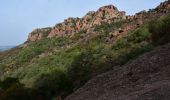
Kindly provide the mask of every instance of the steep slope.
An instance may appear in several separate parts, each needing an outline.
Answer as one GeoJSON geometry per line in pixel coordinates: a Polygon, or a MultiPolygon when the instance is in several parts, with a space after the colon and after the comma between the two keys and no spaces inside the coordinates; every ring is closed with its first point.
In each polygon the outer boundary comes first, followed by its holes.
{"type": "Polygon", "coordinates": [[[157,48],[153,51],[149,53],[147,53],[139,57],[135,60],[131,61],[123,66],[115,66],[112,71],[106,73],[93,78],[93,79],[86,83],[83,87],[79,89],[74,93],[65,99],[66,100],[169,100],[170,98],[170,44],[166,44],[168,45],[161,46],[157,48]]]}
{"type": "MultiPolygon", "coordinates": [[[[74,18],[70,18],[66,19],[63,23],[60,23],[55,26],[51,28],[49,27],[35,30],[29,34],[28,39],[24,44],[17,47],[9,51],[3,52],[5,53],[0,53],[0,66],[3,71],[0,78],[2,79],[9,76],[17,77],[30,86],[34,80],[41,76],[41,72],[43,72],[43,74],[48,73],[53,70],[61,70],[66,71],[71,65],[74,60],[75,57],[79,56],[82,52],[86,52],[89,48],[98,51],[95,49],[100,48],[106,48],[104,46],[108,38],[107,39],[109,32],[110,32],[120,27],[125,23],[129,23],[130,22],[125,20],[125,13],[123,12],[119,12],[117,8],[112,5],[108,5],[100,8],[95,12],[90,12],[82,18],[80,19],[74,18]],[[107,29],[103,29],[99,28],[101,30],[96,30],[98,29],[96,28],[102,26],[107,27],[107,29]],[[70,58],[66,56],[64,56],[69,54],[70,51],[70,58]],[[49,60],[45,65],[44,61],[49,60]],[[35,70],[39,71],[39,73],[35,72],[34,73],[35,70]],[[49,69],[49,72],[45,70],[49,69]],[[99,44],[101,45],[97,45],[97,43],[99,44]],[[34,75],[37,74],[38,76],[34,75]],[[90,46],[93,45],[93,47],[90,46]]],[[[108,44],[107,49],[111,48],[111,44],[108,44]]],[[[101,52],[100,49],[99,52],[101,52]]],[[[104,54],[100,55],[101,56],[104,54]]]]}
{"type": "Polygon", "coordinates": [[[170,42],[170,32],[169,28],[170,16],[168,15],[170,11],[170,4],[168,0],[156,8],[148,11],[144,11],[140,12],[133,16],[125,16],[125,12],[120,12],[117,8],[112,5],[105,6],[100,8],[95,12],[90,12],[82,18],[71,18],[67,19],[62,23],[60,23],[53,27],[49,27],[40,29],[37,29],[30,33],[28,39],[25,43],[10,50],[0,53],[0,78],[2,82],[0,80],[0,93],[1,97],[6,98],[10,97],[13,98],[17,98],[13,100],[21,99],[24,94],[24,99],[25,100],[31,100],[26,97],[30,97],[34,100],[48,100],[52,99],[57,96],[59,98],[65,98],[69,94],[73,92],[85,84],[88,80],[97,75],[113,69],[114,66],[121,66],[125,64],[130,60],[134,59],[140,55],[146,52],[153,50],[155,46],[164,44],[170,42]]]}

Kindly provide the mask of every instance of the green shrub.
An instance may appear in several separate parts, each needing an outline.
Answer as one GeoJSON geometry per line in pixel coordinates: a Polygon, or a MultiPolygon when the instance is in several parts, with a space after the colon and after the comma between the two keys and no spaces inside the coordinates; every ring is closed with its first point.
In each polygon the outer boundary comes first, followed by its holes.
{"type": "Polygon", "coordinates": [[[0,100],[31,100],[32,95],[31,97],[30,93],[31,95],[30,91],[31,93],[30,89],[24,87],[24,85],[19,82],[18,78],[15,78],[9,77],[4,80],[0,82],[0,88],[2,89],[1,92],[0,96],[0,100]]]}
{"type": "Polygon", "coordinates": [[[20,84],[16,84],[14,85],[13,85],[10,87],[5,91],[1,94],[0,99],[1,100],[34,100],[31,95],[30,90],[31,89],[25,88],[20,84]]]}
{"type": "Polygon", "coordinates": [[[31,59],[38,55],[42,53],[43,51],[43,49],[38,47],[28,47],[30,48],[23,49],[19,54],[17,57],[17,63],[18,65],[22,65],[23,63],[28,62],[31,60],[33,60],[31,59]]]}
{"type": "Polygon", "coordinates": [[[149,40],[150,33],[147,27],[148,26],[144,26],[140,28],[129,34],[128,35],[130,36],[127,36],[127,40],[128,42],[139,43],[143,41],[145,41],[149,40]]]}
{"type": "Polygon", "coordinates": [[[39,95],[43,97],[43,100],[49,100],[53,98],[51,97],[58,96],[65,97],[69,93],[71,92],[72,84],[69,79],[66,73],[62,71],[58,70],[57,70],[55,71],[54,71],[48,74],[41,75],[41,77],[35,81],[35,83],[33,87],[34,91],[36,95],[39,95]]]}
{"type": "Polygon", "coordinates": [[[73,83],[74,87],[77,88],[80,86],[81,86],[91,77],[92,69],[92,65],[93,59],[94,59],[91,51],[87,51],[89,52],[83,52],[78,56],[75,58],[71,66],[70,68],[69,66],[68,73],[68,74],[73,83]]]}
{"type": "Polygon", "coordinates": [[[0,87],[4,90],[5,90],[12,86],[12,85],[19,84],[19,82],[18,78],[7,77],[5,80],[0,83],[0,87]]]}
{"type": "Polygon", "coordinates": [[[151,21],[149,25],[149,31],[152,33],[151,38],[154,45],[159,45],[164,44],[170,42],[170,15],[166,16],[160,18],[156,20],[151,21]]]}
{"type": "Polygon", "coordinates": [[[58,38],[53,38],[45,39],[29,43],[28,46],[28,47],[22,49],[21,52],[20,51],[16,58],[16,66],[21,66],[26,63],[30,62],[33,58],[38,57],[38,55],[42,54],[40,53],[50,52],[52,53],[54,48],[57,48],[57,46],[59,50],[60,49],[66,45],[68,45],[71,41],[66,37],[62,37],[58,38]]]}
{"type": "Polygon", "coordinates": [[[0,75],[2,75],[4,70],[6,66],[5,65],[0,63],[0,75]]]}
{"type": "Polygon", "coordinates": [[[128,61],[135,58],[136,57],[146,52],[152,51],[153,47],[149,42],[149,38],[151,33],[149,31],[147,26],[143,26],[135,30],[130,32],[125,36],[120,38],[116,41],[114,43],[112,47],[112,48],[117,56],[113,57],[114,59],[114,61],[116,65],[120,65],[124,64],[128,61]]]}
{"type": "Polygon", "coordinates": [[[115,42],[114,41],[113,48],[114,50],[118,50],[122,48],[126,48],[130,47],[134,44],[136,44],[140,43],[144,41],[148,41],[150,36],[150,34],[147,27],[145,26],[143,27],[142,27],[133,31],[130,32],[126,35],[128,36],[125,36],[119,39],[115,42]]]}
{"type": "Polygon", "coordinates": [[[139,45],[139,46],[132,47],[128,49],[130,50],[124,51],[122,52],[121,50],[120,53],[121,55],[115,60],[117,60],[117,64],[120,65],[122,65],[128,62],[128,61],[133,59],[146,52],[148,52],[152,50],[153,50],[153,46],[149,44],[142,46],[139,45]]]}
{"type": "Polygon", "coordinates": [[[120,20],[122,21],[115,22],[109,23],[111,24],[107,23],[103,23],[100,25],[95,27],[94,31],[102,32],[104,34],[108,34],[112,31],[119,28],[121,26],[126,23],[128,22],[125,20],[120,20]]]}

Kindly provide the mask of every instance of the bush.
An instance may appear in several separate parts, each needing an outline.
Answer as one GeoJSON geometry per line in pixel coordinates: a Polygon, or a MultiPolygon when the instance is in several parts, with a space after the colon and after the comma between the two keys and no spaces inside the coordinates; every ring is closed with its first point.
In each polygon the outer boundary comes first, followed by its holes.
{"type": "Polygon", "coordinates": [[[150,44],[149,39],[151,33],[149,31],[147,26],[143,26],[135,30],[128,33],[127,36],[125,36],[121,38],[120,38],[113,44],[112,48],[115,52],[117,56],[118,57],[114,57],[114,62],[116,65],[120,65],[124,64],[128,61],[135,58],[136,57],[146,52],[148,52],[152,50],[153,48],[154,47],[150,44]]]}
{"type": "Polygon", "coordinates": [[[152,33],[151,38],[154,45],[159,45],[164,44],[170,42],[170,15],[166,16],[165,16],[156,20],[150,22],[149,27],[149,31],[152,33]]]}
{"type": "Polygon", "coordinates": [[[19,54],[17,57],[17,63],[18,65],[22,65],[24,63],[28,62],[33,58],[38,55],[42,53],[43,49],[41,48],[35,47],[31,47],[29,48],[23,49],[19,54]]]}
{"type": "Polygon", "coordinates": [[[12,85],[19,84],[20,84],[18,78],[7,77],[5,80],[0,83],[0,87],[4,90],[5,90],[12,86],[12,85]]]}
{"type": "Polygon", "coordinates": [[[129,36],[127,36],[127,40],[128,42],[139,43],[143,41],[145,41],[149,40],[150,33],[147,27],[148,26],[144,26],[140,28],[129,34],[129,36]]]}
{"type": "Polygon", "coordinates": [[[103,23],[100,25],[95,27],[94,31],[103,32],[101,33],[108,34],[112,31],[119,28],[121,26],[126,23],[128,23],[128,21],[124,20],[120,20],[122,21],[115,22],[109,23],[111,24],[107,23],[103,23]]]}
{"type": "Polygon", "coordinates": [[[4,70],[6,66],[5,65],[0,63],[0,75],[2,75],[4,70]]]}
{"type": "Polygon", "coordinates": [[[58,70],[54,71],[52,73],[41,75],[41,77],[35,81],[33,88],[34,90],[32,91],[36,92],[34,94],[41,96],[42,99],[43,97],[43,100],[49,100],[53,98],[51,97],[58,96],[65,97],[65,96],[69,94],[67,93],[70,93],[72,86],[72,85],[66,73],[62,71],[58,70]]]}
{"type": "Polygon", "coordinates": [[[152,50],[153,50],[153,46],[149,44],[143,46],[139,46],[141,45],[129,48],[129,50],[121,52],[120,53],[121,55],[115,60],[117,60],[117,64],[120,65],[122,65],[128,62],[128,61],[133,59],[146,52],[148,52],[152,50]]]}
{"type": "Polygon", "coordinates": [[[24,87],[24,85],[20,83],[18,79],[16,78],[9,77],[4,80],[0,82],[0,88],[2,89],[1,92],[0,96],[0,100],[32,100],[31,97],[30,89],[24,87]]]}
{"type": "Polygon", "coordinates": [[[68,68],[68,74],[73,83],[74,87],[73,85],[74,88],[78,88],[84,84],[91,76],[92,70],[92,66],[93,58],[92,51],[87,51],[89,52],[82,52],[79,56],[75,57],[75,58],[71,66],[71,67],[68,68]]]}
{"type": "Polygon", "coordinates": [[[1,94],[0,99],[1,100],[34,100],[31,95],[30,90],[30,89],[22,87],[24,86],[20,84],[16,84],[14,85],[13,85],[10,87],[5,91],[1,94]]]}
{"type": "Polygon", "coordinates": [[[128,33],[127,36],[121,38],[116,41],[113,45],[113,49],[115,50],[119,50],[119,49],[131,47],[133,44],[139,44],[144,41],[146,41],[146,43],[149,39],[150,35],[148,28],[145,26],[144,26],[140,28],[128,33]]]}

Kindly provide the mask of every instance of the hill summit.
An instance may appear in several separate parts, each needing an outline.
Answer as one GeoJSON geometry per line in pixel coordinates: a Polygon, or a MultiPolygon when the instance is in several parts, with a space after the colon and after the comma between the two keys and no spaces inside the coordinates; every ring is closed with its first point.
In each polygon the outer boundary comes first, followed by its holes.
{"type": "MultiPolygon", "coordinates": [[[[100,8],[96,11],[90,11],[82,18],[69,18],[64,20],[64,22],[56,24],[54,27],[40,28],[34,30],[30,33],[29,34],[27,41],[27,42],[32,41],[40,40],[46,38],[58,37],[63,36],[72,36],[76,33],[80,32],[81,31],[86,31],[86,33],[93,33],[95,27],[100,25],[103,23],[110,23],[119,21],[123,19],[125,20],[126,19],[133,20],[135,21],[137,26],[142,24],[149,19],[153,17],[159,17],[166,14],[170,12],[170,2],[169,0],[162,3],[154,9],[149,9],[149,11],[142,11],[138,13],[136,13],[136,15],[129,16],[127,15],[126,17],[126,12],[124,11],[119,11],[115,6],[111,5],[104,6],[100,8]]],[[[134,25],[129,25],[125,27],[124,26],[123,31],[127,31],[132,28],[135,28],[134,25]]]]}
{"type": "Polygon", "coordinates": [[[64,20],[64,22],[57,24],[53,27],[44,28],[40,29],[36,29],[32,32],[29,34],[28,41],[34,41],[39,40],[45,38],[49,38],[53,37],[69,35],[70,36],[74,35],[74,33],[78,33],[78,32],[83,30],[87,30],[87,33],[93,32],[95,26],[97,25],[101,25],[103,23],[110,23],[114,21],[115,22],[120,20],[121,19],[126,19],[125,12],[123,11],[120,12],[116,7],[112,5],[107,5],[109,6],[104,6],[100,8],[96,11],[91,11],[86,14],[83,18],[69,18],[64,20]]]}

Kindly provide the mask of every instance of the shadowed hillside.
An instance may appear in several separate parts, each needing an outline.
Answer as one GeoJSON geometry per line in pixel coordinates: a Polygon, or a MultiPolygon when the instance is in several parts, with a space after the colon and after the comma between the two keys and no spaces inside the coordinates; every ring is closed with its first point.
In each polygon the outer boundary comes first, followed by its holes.
{"type": "Polygon", "coordinates": [[[161,46],[156,48],[151,52],[145,54],[141,56],[134,60],[133,60],[122,66],[117,66],[113,67],[113,70],[93,78],[85,84],[85,85],[70,96],[69,96],[64,100],[149,100],[169,100],[170,98],[170,69],[169,71],[170,63],[170,44],[166,44],[168,45],[161,46]]]}

